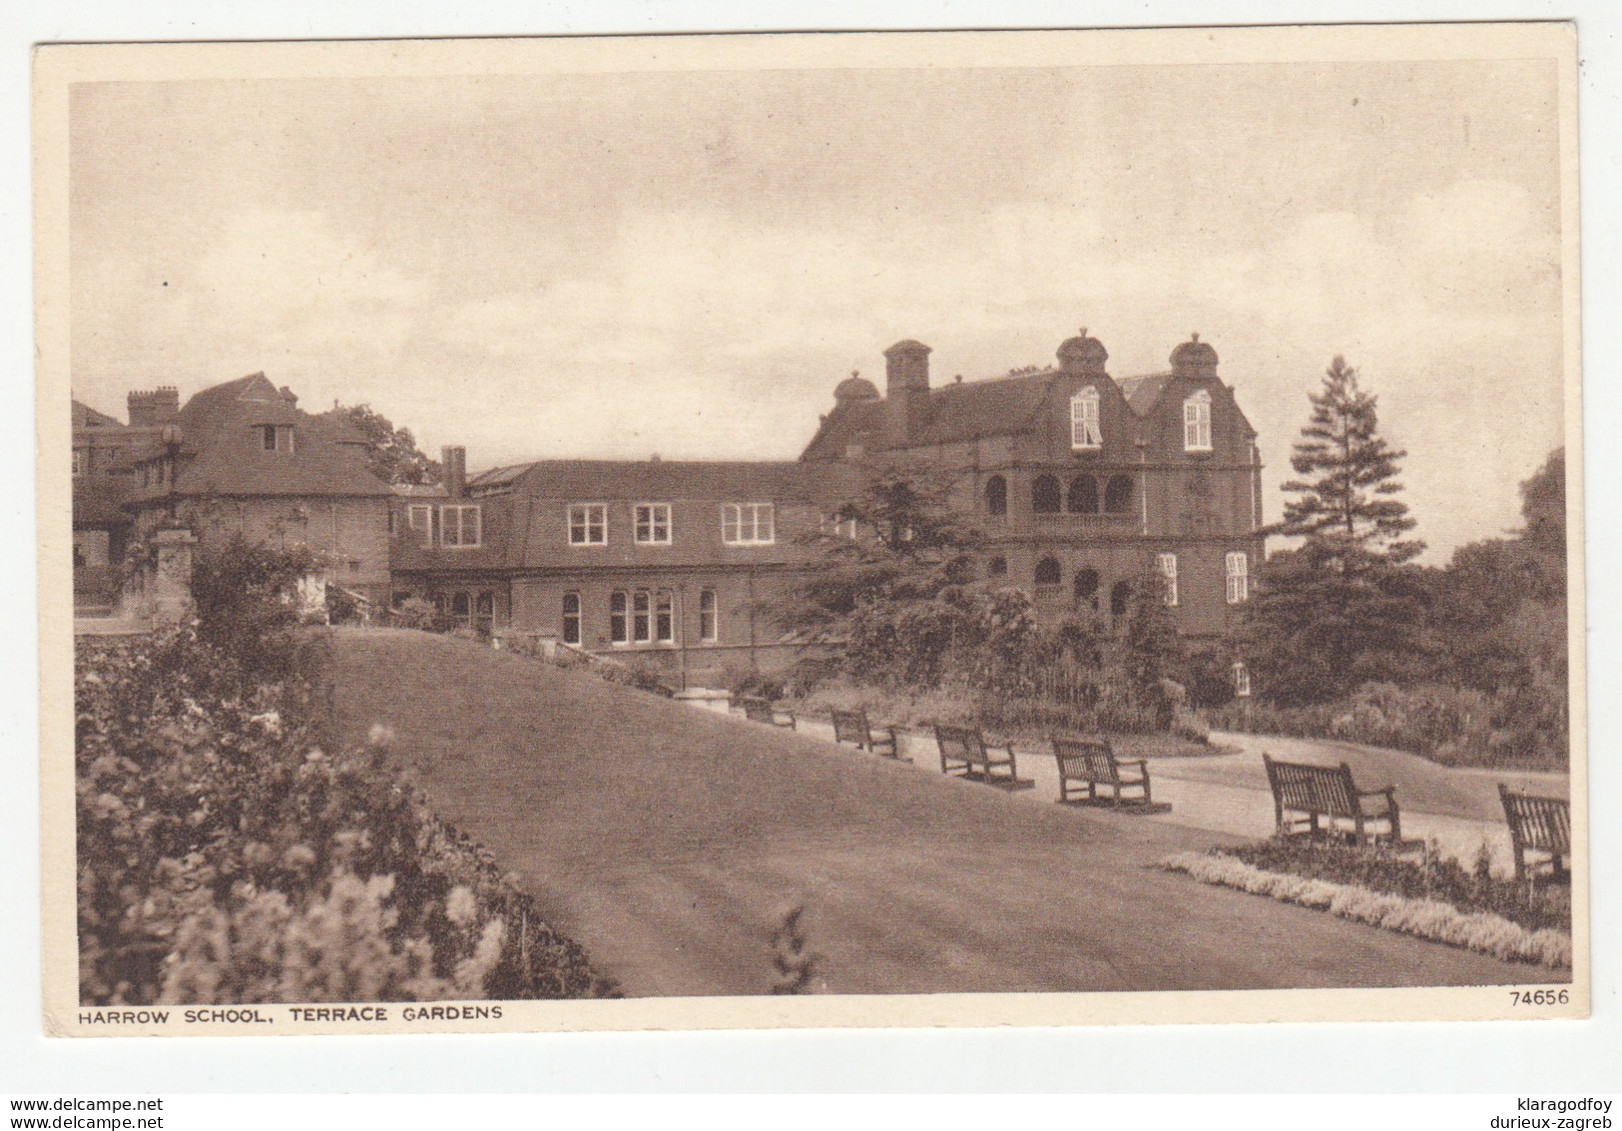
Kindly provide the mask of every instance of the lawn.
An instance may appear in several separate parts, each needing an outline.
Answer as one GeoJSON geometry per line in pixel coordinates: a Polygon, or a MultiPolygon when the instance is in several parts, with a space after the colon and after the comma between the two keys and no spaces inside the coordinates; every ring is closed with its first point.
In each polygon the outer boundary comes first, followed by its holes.
{"type": "Polygon", "coordinates": [[[474,644],[405,630],[334,630],[331,664],[339,723],[350,738],[381,722],[394,729],[396,755],[414,769],[441,814],[476,837],[537,897],[550,920],[585,946],[594,963],[635,995],[762,993],[770,986],[770,935],[790,907],[803,905],[818,992],[852,993],[1035,990],[1136,990],[1520,983],[1549,975],[1192,881],[1149,867],[1170,852],[1211,847],[1215,835],[1111,814],[1079,813],[866,755],[819,740],[703,711],[474,644]]]}

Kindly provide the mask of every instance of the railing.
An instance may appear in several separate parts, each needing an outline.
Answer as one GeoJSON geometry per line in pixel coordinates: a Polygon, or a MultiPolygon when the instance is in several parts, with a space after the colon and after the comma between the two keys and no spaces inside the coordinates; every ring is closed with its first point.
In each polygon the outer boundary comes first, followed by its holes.
{"type": "Polygon", "coordinates": [[[1127,526],[1131,525],[1137,516],[1130,512],[1089,514],[1065,512],[1052,513],[1048,512],[1033,512],[1031,517],[1039,523],[1106,527],[1127,526]]]}

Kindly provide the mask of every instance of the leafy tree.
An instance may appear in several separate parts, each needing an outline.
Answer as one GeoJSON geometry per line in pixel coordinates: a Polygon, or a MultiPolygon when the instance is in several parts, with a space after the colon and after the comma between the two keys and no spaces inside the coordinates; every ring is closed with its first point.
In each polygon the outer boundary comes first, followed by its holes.
{"type": "Polygon", "coordinates": [[[1290,461],[1299,478],[1285,483],[1282,490],[1295,496],[1286,503],[1283,520],[1263,533],[1302,539],[1299,547],[1275,554],[1263,567],[1244,640],[1260,693],[1285,704],[1332,700],[1368,680],[1400,680],[1421,670],[1427,643],[1421,631],[1426,592],[1421,576],[1403,566],[1423,550],[1423,542],[1403,538],[1416,525],[1399,496],[1398,463],[1407,453],[1392,449],[1379,434],[1375,397],[1359,388],[1356,372],[1339,355],[1333,359],[1318,393],[1311,395],[1312,413],[1290,461]]]}
{"type": "Polygon", "coordinates": [[[1517,537],[1487,540],[1458,548],[1446,570],[1435,571],[1431,622],[1435,634],[1446,645],[1437,675],[1447,680],[1486,691],[1508,693],[1540,683],[1564,687],[1567,669],[1564,450],[1558,449],[1520,486],[1524,526],[1517,537]]]}
{"type": "Polygon", "coordinates": [[[899,467],[878,468],[860,492],[838,506],[821,529],[806,538],[819,552],[806,577],[784,597],[766,604],[764,610],[782,629],[802,637],[840,638],[846,642],[846,664],[853,674],[890,684],[927,685],[939,682],[953,646],[974,623],[964,588],[975,579],[972,552],[980,545],[980,535],[949,505],[950,479],[899,467]]]}
{"type": "Polygon", "coordinates": [[[1542,467],[1520,485],[1524,525],[1519,539],[1532,556],[1534,596],[1542,600],[1563,602],[1566,594],[1566,491],[1565,452],[1563,446],[1551,453],[1542,467]]]}
{"type": "Polygon", "coordinates": [[[1182,643],[1165,602],[1167,581],[1158,570],[1151,568],[1140,574],[1133,587],[1120,637],[1120,668],[1135,689],[1143,693],[1156,688],[1162,679],[1171,678],[1174,672],[1178,673],[1184,657],[1182,643]]]}
{"type": "Polygon", "coordinates": [[[440,483],[442,474],[440,465],[419,450],[410,428],[396,428],[390,420],[366,404],[335,406],[333,412],[354,426],[367,441],[367,457],[370,470],[387,483],[419,485],[440,483]]]}
{"type": "Polygon", "coordinates": [[[972,552],[981,542],[978,530],[960,517],[949,504],[950,482],[942,477],[892,467],[876,470],[861,491],[835,508],[822,528],[805,539],[820,552],[807,577],[786,600],[773,607],[773,616],[784,628],[805,634],[838,633],[858,607],[880,600],[898,602],[935,599],[947,588],[973,580],[972,552]]]}

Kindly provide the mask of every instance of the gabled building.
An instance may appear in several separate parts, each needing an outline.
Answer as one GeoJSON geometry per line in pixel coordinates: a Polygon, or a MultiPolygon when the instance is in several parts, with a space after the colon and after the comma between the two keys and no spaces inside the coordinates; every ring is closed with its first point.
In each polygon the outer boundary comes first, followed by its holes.
{"type": "Polygon", "coordinates": [[[188,527],[204,547],[240,533],[252,541],[311,548],[321,560],[320,580],[334,583],[382,603],[388,594],[389,508],[392,490],[368,470],[364,438],[339,418],[304,413],[290,389],[276,387],[261,373],[201,390],[181,406],[174,387],[129,395],[129,426],[89,409],[75,410],[75,549],[87,564],[104,540],[109,565],[118,566],[127,548],[164,526],[188,527]]]}
{"type": "Polygon", "coordinates": [[[1168,371],[1116,380],[1107,372],[1107,349],[1086,332],[1059,345],[1056,366],[994,379],[930,386],[928,345],[907,339],[886,350],[886,392],[855,374],[835,388],[835,403],[801,458],[813,464],[853,464],[882,459],[945,470],[957,477],[957,506],[981,519],[990,537],[985,568],[1034,593],[1044,613],[1095,612],[1106,618],[1123,614],[1132,588],[1149,568],[1158,571],[1179,630],[1192,637],[1221,635],[1249,596],[1250,576],[1262,558],[1260,468],[1256,434],[1217,372],[1218,356],[1198,335],[1172,350],[1168,371]]]}
{"type": "Polygon", "coordinates": [[[1060,345],[1057,366],[989,380],[930,386],[927,346],[908,339],[888,349],[885,392],[856,374],[836,386],[834,404],[797,462],[542,461],[498,468],[467,478],[463,449],[446,448],[443,496],[417,489],[394,500],[392,567],[396,606],[414,595],[431,601],[450,624],[483,632],[508,627],[598,652],[640,656],[691,672],[732,663],[776,667],[794,659],[797,648],[759,614],[760,602],[801,577],[812,552],[800,537],[820,527],[880,463],[910,464],[951,478],[956,506],[979,519],[989,536],[982,567],[1031,592],[1049,620],[1073,613],[1111,620],[1125,613],[1132,588],[1153,570],[1180,631],[1192,637],[1218,637],[1249,597],[1250,575],[1261,558],[1259,464],[1254,431],[1218,375],[1216,351],[1196,338],[1174,349],[1168,371],[1115,381],[1102,343],[1084,334],[1060,345]]]}

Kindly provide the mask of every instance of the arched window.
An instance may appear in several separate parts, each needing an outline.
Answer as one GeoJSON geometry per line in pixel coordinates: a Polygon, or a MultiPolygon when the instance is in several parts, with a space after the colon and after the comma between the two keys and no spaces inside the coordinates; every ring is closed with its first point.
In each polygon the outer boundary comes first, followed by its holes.
{"type": "Polygon", "coordinates": [[[1032,486],[1032,511],[1041,514],[1055,514],[1061,512],[1061,492],[1058,480],[1050,475],[1041,475],[1034,480],[1032,486]]]}
{"type": "Polygon", "coordinates": [[[1001,556],[997,556],[990,559],[988,566],[988,573],[992,576],[1003,576],[1007,574],[1008,570],[1008,566],[1006,558],[1001,556]]]}
{"type": "Polygon", "coordinates": [[[1051,557],[1040,559],[1035,568],[1034,580],[1038,588],[1059,585],[1061,578],[1060,566],[1057,560],[1051,557]]]}
{"type": "Polygon", "coordinates": [[[1007,510],[1007,481],[1002,475],[993,475],[985,483],[984,494],[987,513],[994,516],[1006,515],[1007,510]]]}
{"type": "Polygon", "coordinates": [[[562,636],[564,643],[577,645],[581,643],[581,602],[579,593],[570,591],[562,595],[562,636]]]}
{"type": "Polygon", "coordinates": [[[1089,608],[1096,611],[1098,607],[1099,574],[1093,569],[1082,569],[1075,574],[1073,585],[1076,604],[1080,607],[1089,608]]]}
{"type": "Polygon", "coordinates": [[[1110,478],[1106,486],[1104,504],[1106,513],[1115,514],[1130,513],[1134,486],[1132,477],[1125,475],[1115,475],[1110,478]]]}
{"type": "Polygon", "coordinates": [[[1186,451],[1212,451],[1211,420],[1211,398],[1208,391],[1201,389],[1188,397],[1184,402],[1184,443],[1186,451]]]}
{"type": "Polygon", "coordinates": [[[1118,582],[1112,587],[1110,595],[1110,607],[1111,615],[1117,617],[1126,615],[1132,597],[1133,585],[1129,580],[1123,580],[1118,582]]]}
{"type": "Polygon", "coordinates": [[[1099,510],[1099,494],[1096,480],[1090,475],[1081,475],[1072,480],[1069,487],[1067,503],[1067,510],[1074,514],[1097,514],[1099,510]]]}
{"type": "Polygon", "coordinates": [[[1073,450],[1087,450],[1100,448],[1102,441],[1099,407],[1099,394],[1097,388],[1089,385],[1076,393],[1071,400],[1071,429],[1073,450]]]}

